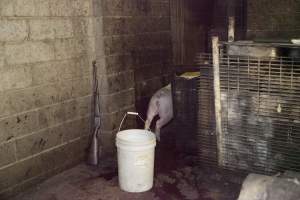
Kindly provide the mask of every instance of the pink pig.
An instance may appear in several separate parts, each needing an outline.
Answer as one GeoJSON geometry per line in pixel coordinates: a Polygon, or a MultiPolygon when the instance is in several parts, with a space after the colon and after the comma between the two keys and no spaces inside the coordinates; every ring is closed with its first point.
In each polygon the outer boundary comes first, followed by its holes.
{"type": "Polygon", "coordinates": [[[170,84],[166,86],[157,91],[152,97],[149,104],[147,114],[147,118],[145,124],[145,129],[149,129],[152,121],[155,116],[159,114],[159,120],[157,120],[155,128],[155,132],[157,140],[160,141],[160,129],[170,121],[173,117],[173,108],[172,97],[171,86],[170,84]]]}

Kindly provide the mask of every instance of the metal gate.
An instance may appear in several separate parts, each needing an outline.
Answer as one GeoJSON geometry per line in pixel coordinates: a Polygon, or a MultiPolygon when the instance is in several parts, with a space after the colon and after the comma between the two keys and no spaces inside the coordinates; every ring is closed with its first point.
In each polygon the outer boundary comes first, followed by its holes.
{"type": "Polygon", "coordinates": [[[222,54],[218,57],[218,62],[219,70],[218,74],[214,73],[212,59],[213,55],[209,54],[201,54],[196,58],[200,68],[201,77],[199,81],[199,97],[198,130],[199,156],[200,162],[205,164],[216,165],[226,169],[269,174],[280,171],[289,170],[300,171],[300,63],[299,59],[288,57],[270,57],[264,58],[244,56],[237,56],[222,54]],[[219,93],[214,92],[214,86],[213,81],[216,81],[217,76],[219,76],[219,93]],[[221,109],[219,115],[215,110],[215,106],[218,106],[218,98],[214,96],[219,95],[220,99],[219,104],[221,109]],[[218,121],[221,124],[218,131],[218,121]]]}

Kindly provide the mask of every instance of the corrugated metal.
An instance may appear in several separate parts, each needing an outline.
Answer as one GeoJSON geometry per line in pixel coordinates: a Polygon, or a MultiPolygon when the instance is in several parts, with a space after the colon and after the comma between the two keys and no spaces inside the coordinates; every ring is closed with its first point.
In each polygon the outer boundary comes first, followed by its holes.
{"type": "Polygon", "coordinates": [[[199,102],[198,128],[199,158],[202,164],[218,164],[218,157],[224,158],[221,163],[221,167],[234,170],[244,170],[248,172],[254,172],[268,174],[288,169],[300,171],[300,61],[294,58],[284,58],[280,57],[272,58],[263,58],[232,56],[223,54],[220,60],[221,103],[222,111],[221,117],[223,137],[219,144],[216,142],[213,95],[213,79],[211,55],[207,54],[202,54],[197,56],[197,62],[200,66],[201,77],[199,83],[199,102]],[[221,151],[225,155],[217,155],[221,151]],[[218,152],[217,147],[223,150],[218,152]]]}

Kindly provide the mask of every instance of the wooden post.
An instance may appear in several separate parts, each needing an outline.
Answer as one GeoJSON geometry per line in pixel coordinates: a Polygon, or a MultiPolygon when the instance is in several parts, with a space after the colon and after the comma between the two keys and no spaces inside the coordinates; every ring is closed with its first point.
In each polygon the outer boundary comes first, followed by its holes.
{"type": "Polygon", "coordinates": [[[219,41],[218,37],[212,37],[212,42],[213,62],[214,84],[214,88],[215,108],[216,128],[217,141],[218,157],[218,162],[219,166],[223,166],[224,162],[224,158],[223,139],[224,139],[222,131],[221,120],[221,100],[220,81],[220,77],[219,50],[219,41]]]}
{"type": "Polygon", "coordinates": [[[234,39],[235,34],[234,36],[235,29],[234,31],[235,23],[235,18],[232,16],[230,16],[228,20],[228,42],[233,42],[234,40],[234,39]]]}

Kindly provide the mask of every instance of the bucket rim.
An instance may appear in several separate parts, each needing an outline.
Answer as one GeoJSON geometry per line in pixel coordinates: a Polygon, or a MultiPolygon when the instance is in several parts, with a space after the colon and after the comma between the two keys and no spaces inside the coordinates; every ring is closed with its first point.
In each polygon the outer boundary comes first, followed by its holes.
{"type": "Polygon", "coordinates": [[[147,144],[156,143],[156,138],[154,133],[150,131],[143,129],[126,129],[128,130],[123,130],[117,133],[116,138],[116,142],[124,144],[125,143],[130,144],[143,145],[147,144]],[[139,141],[139,143],[136,142],[126,138],[125,137],[124,139],[125,135],[130,135],[128,134],[137,135],[142,134],[147,134],[147,135],[149,139],[145,139],[141,141],[139,141]],[[141,132],[142,133],[139,133],[137,132],[141,132]],[[133,131],[135,132],[132,132],[133,131]]]}

